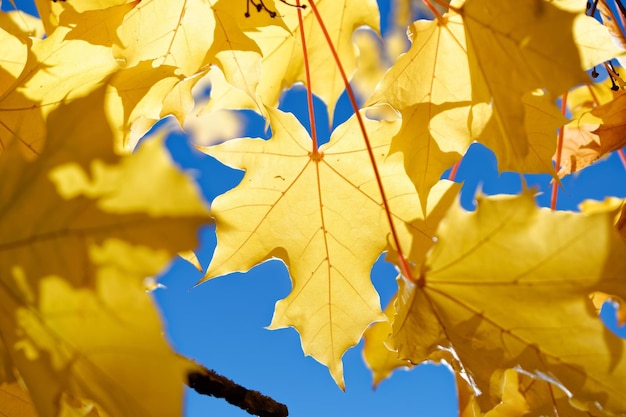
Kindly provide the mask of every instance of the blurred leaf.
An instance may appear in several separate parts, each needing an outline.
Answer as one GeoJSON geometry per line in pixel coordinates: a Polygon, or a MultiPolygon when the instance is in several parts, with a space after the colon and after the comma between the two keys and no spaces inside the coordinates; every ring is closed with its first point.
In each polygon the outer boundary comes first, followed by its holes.
{"type": "Polygon", "coordinates": [[[112,416],[171,416],[181,413],[184,376],[192,365],[172,352],[164,338],[161,320],[143,284],[144,278],[159,274],[177,252],[194,248],[197,244],[196,230],[209,220],[208,212],[193,182],[175,167],[160,138],[146,141],[136,154],[122,158],[114,153],[111,133],[102,108],[104,90],[100,89],[90,95],[58,108],[50,114],[47,129],[49,135],[41,155],[33,161],[25,160],[16,141],[0,157],[0,301],[0,336],[6,348],[4,368],[12,364],[23,378],[40,417],[56,417],[72,398],[93,400],[112,416]],[[85,132],[89,132],[89,146],[85,146],[85,132]]]}

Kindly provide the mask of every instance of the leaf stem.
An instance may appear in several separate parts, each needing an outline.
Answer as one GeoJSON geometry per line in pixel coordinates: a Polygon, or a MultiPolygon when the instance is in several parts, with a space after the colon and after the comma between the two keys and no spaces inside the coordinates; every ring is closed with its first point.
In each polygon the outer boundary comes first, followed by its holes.
{"type": "Polygon", "coordinates": [[[459,159],[453,166],[452,168],[448,179],[451,181],[454,181],[458,172],[462,159],[459,159]]]}
{"type": "Polygon", "coordinates": [[[394,245],[395,245],[397,250],[400,264],[400,269],[403,276],[413,282],[417,281],[412,275],[411,270],[401,248],[399,237],[393,222],[392,215],[384,189],[380,173],[378,169],[372,148],[358,104],[342,64],[325,25],[318,10],[314,0],[309,0],[312,11],[322,31],[328,46],[342,78],[344,85],[364,139],[369,158],[373,169],[379,191],[381,195],[383,207],[388,221],[394,245]]]}
{"type": "MultiPolygon", "coordinates": [[[[423,2],[431,11],[437,18],[437,19],[441,19],[443,17],[439,11],[435,8],[434,7],[430,1],[431,0],[422,0],[423,2]]],[[[460,14],[460,10],[457,8],[452,6],[448,3],[445,2],[441,0],[433,0],[434,2],[438,4],[445,9],[448,9],[453,11],[456,13],[460,14]]]]}
{"type": "Polygon", "coordinates": [[[311,129],[312,149],[312,156],[315,160],[319,159],[319,148],[317,136],[316,126],[311,83],[310,70],[310,66],[308,58],[308,54],[302,14],[302,8],[300,4],[300,0],[296,0],[297,12],[302,45],[306,79],[307,101],[308,110],[311,129]]]}
{"type": "Polygon", "coordinates": [[[423,0],[423,3],[429,8],[431,12],[438,20],[441,19],[442,16],[441,15],[435,7],[427,0],[423,0]]]}
{"type": "Polygon", "coordinates": [[[619,149],[618,150],[618,154],[622,163],[623,166],[626,171],[626,155],[623,149],[621,148],[619,149]]]}
{"type": "MultiPolygon", "coordinates": [[[[557,171],[560,169],[561,163],[561,158],[563,145],[564,131],[564,126],[560,126],[557,142],[557,145],[555,166],[557,171]]],[[[556,206],[558,195],[558,189],[560,185],[560,181],[554,181],[552,185],[551,204],[551,210],[556,210],[556,206]]],[[[567,110],[567,94],[569,93],[565,92],[562,97],[561,102],[561,113],[564,117],[567,110]]]]}

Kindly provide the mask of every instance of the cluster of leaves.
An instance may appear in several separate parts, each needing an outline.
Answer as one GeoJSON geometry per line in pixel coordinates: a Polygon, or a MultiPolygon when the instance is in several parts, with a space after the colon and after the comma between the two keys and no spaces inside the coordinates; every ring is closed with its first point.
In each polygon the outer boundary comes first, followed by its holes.
{"type": "Polygon", "coordinates": [[[25,385],[40,416],[170,416],[181,412],[182,378],[194,365],[174,354],[163,339],[159,318],[146,292],[146,278],[157,274],[174,255],[195,248],[197,227],[214,218],[219,243],[203,280],[246,269],[276,257],[288,265],[293,291],[277,304],[270,328],[296,327],[305,352],[327,366],[338,385],[344,387],[341,357],[366,334],[365,357],[378,382],[396,368],[429,361],[446,362],[457,375],[462,415],[625,415],[626,343],[607,330],[597,316],[598,306],[607,299],[626,299],[626,247],[621,235],[623,202],[588,203],[581,214],[537,208],[530,189],[517,196],[479,197],[476,212],[466,212],[458,204],[459,183],[440,179],[444,171],[460,160],[473,141],[493,149],[501,170],[566,176],[625,143],[623,83],[610,65],[616,89],[592,85],[585,71],[623,53],[610,38],[624,39],[616,18],[600,0],[606,27],[586,15],[584,0],[456,0],[433,9],[434,18],[409,25],[411,48],[386,71],[374,65],[357,80],[366,103],[359,112],[348,80],[358,66],[352,32],[364,25],[378,31],[378,6],[374,0],[311,0],[293,5],[276,1],[185,0],[36,0],[40,19],[16,11],[0,15],[0,297],[0,383],[25,385]],[[193,182],[171,163],[161,135],[146,138],[135,153],[128,152],[158,119],[170,115],[187,127],[191,116],[226,109],[253,109],[266,117],[273,135],[269,140],[244,138],[198,149],[246,173],[239,186],[213,200],[210,215],[193,182]],[[356,110],[353,116],[334,130],[329,143],[318,147],[314,121],[310,135],[296,118],[277,109],[281,92],[298,82],[306,83],[310,104],[313,93],[326,103],[329,115],[346,87],[356,110]],[[370,268],[383,251],[400,270],[398,294],[384,312],[370,278],[370,268]],[[554,102],[571,90],[573,120],[555,134],[567,121],[554,102]],[[191,92],[209,79],[210,98],[201,104],[191,92]]]}

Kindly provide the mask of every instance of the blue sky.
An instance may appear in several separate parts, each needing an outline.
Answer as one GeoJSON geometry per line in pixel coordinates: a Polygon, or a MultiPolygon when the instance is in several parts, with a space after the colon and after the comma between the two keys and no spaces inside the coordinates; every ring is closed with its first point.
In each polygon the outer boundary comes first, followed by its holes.
{"type": "MultiPolygon", "coordinates": [[[[270,331],[263,328],[270,323],[275,302],[290,293],[290,283],[285,266],[278,261],[269,261],[244,274],[234,274],[194,287],[202,274],[184,262],[175,262],[161,280],[167,289],[159,289],[154,294],[162,311],[170,340],[179,352],[251,389],[255,389],[288,405],[292,417],[329,417],[390,415],[395,417],[432,416],[444,417],[457,415],[457,404],[452,375],[443,366],[421,365],[410,371],[399,371],[373,391],[371,375],[361,359],[361,345],[349,350],[344,357],[347,392],[339,390],[324,367],[311,358],[303,356],[297,331],[290,329],[270,331]]],[[[564,181],[564,190],[560,192],[558,208],[574,209],[586,198],[601,199],[608,195],[626,197],[626,172],[617,155],[612,155],[605,160],[564,181]]],[[[491,152],[479,145],[473,145],[463,161],[456,180],[464,181],[461,200],[465,207],[471,208],[477,188],[488,194],[520,192],[522,184],[520,175],[510,173],[498,174],[496,162],[491,152]]],[[[243,174],[227,168],[192,148],[184,136],[172,135],[167,142],[177,161],[185,168],[194,170],[204,194],[209,200],[235,186],[243,174]]],[[[198,395],[188,389],[187,417],[219,416],[224,417],[249,416],[246,412],[219,399],[198,395]]],[[[380,261],[373,267],[373,281],[380,294],[382,303],[386,304],[396,289],[394,268],[380,261]]],[[[285,95],[280,108],[295,113],[305,125],[307,120],[305,90],[297,86],[285,95]]],[[[199,256],[204,266],[209,263],[215,244],[214,229],[208,226],[201,232],[202,240],[199,256]]],[[[526,181],[543,193],[537,198],[540,205],[549,206],[549,178],[545,176],[528,176],[526,181]]],[[[251,123],[246,132],[250,136],[264,136],[262,119],[248,113],[251,123]]],[[[346,98],[342,97],[336,111],[335,124],[342,122],[352,113],[346,98]]],[[[319,130],[328,125],[322,104],[316,100],[319,130]]],[[[381,10],[388,11],[388,1],[381,1],[381,10]]],[[[7,0],[1,5],[5,10],[11,8],[7,0]]],[[[328,137],[330,132],[321,131],[319,136],[328,137]]],[[[18,7],[26,5],[25,1],[17,1],[18,7]]],[[[604,316],[610,321],[613,317],[609,312],[604,316]]],[[[388,16],[384,12],[382,19],[385,24],[388,16]]],[[[621,334],[626,337],[626,329],[621,329],[621,334]]]]}

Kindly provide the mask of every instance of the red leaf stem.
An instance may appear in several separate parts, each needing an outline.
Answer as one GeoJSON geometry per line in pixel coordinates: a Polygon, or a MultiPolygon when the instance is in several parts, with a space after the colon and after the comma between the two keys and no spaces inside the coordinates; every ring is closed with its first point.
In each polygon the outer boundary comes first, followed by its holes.
{"type": "Polygon", "coordinates": [[[324,35],[326,41],[335,61],[343,81],[351,104],[357,118],[358,123],[363,136],[368,154],[382,199],[382,202],[390,229],[393,241],[397,251],[400,262],[400,269],[404,277],[414,282],[416,281],[412,274],[408,263],[402,251],[397,231],[396,231],[382,182],[381,176],[377,166],[372,148],[355,96],[331,38],[317,8],[314,0],[309,0],[312,11],[324,35]]]}
{"type": "Polygon", "coordinates": [[[626,170],[626,155],[623,149],[619,149],[618,152],[618,154],[625,170],[626,170]]]}
{"type": "Polygon", "coordinates": [[[302,15],[302,9],[300,6],[300,0],[296,0],[298,20],[299,24],[305,69],[306,79],[307,101],[308,110],[311,129],[312,147],[312,155],[314,158],[319,158],[319,147],[317,137],[316,125],[312,93],[310,70],[307,48],[302,15]]]}
{"type": "Polygon", "coordinates": [[[458,172],[462,159],[459,159],[453,166],[452,168],[448,179],[451,181],[454,181],[458,172]]]}

